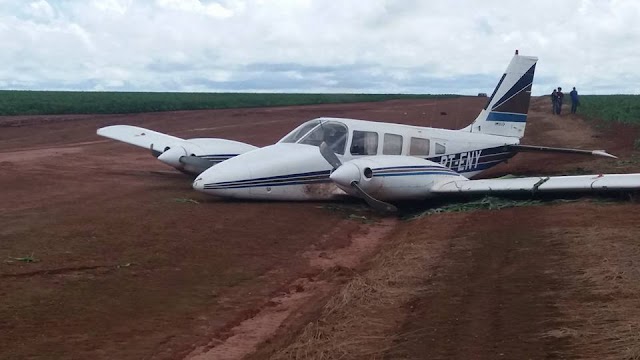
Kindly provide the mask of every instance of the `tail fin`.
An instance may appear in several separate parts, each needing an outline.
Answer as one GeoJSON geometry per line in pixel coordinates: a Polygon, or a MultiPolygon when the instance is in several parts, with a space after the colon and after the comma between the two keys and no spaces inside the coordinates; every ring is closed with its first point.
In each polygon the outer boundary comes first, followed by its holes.
{"type": "Polygon", "coordinates": [[[517,52],[514,56],[484,108],[472,124],[463,129],[470,132],[522,138],[524,134],[531,95],[532,84],[537,61],[537,57],[521,56],[517,52]]]}

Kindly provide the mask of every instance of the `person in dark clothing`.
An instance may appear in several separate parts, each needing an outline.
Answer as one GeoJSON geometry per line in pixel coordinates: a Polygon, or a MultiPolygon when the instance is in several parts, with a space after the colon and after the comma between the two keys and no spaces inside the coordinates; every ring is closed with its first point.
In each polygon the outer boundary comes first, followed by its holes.
{"type": "Polygon", "coordinates": [[[575,114],[578,106],[580,105],[579,100],[579,96],[577,91],[575,87],[572,88],[574,89],[570,92],[571,102],[571,113],[574,114],[575,114]]]}
{"type": "Polygon", "coordinates": [[[552,113],[555,114],[556,114],[557,106],[556,107],[557,99],[557,93],[555,88],[554,87],[552,94],[551,92],[552,109],[552,113]]]}
{"type": "Polygon", "coordinates": [[[564,94],[562,92],[562,88],[560,87],[558,87],[557,95],[557,99],[556,103],[557,107],[557,112],[556,112],[559,116],[561,113],[562,107],[564,94]]]}

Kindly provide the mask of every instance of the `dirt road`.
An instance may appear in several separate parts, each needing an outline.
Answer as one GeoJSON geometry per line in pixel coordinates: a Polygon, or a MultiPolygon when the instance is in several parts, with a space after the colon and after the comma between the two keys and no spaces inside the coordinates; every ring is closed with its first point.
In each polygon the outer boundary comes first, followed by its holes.
{"type": "MultiPolygon", "coordinates": [[[[401,244],[422,239],[429,261],[414,274],[412,289],[396,306],[380,308],[380,314],[394,315],[393,326],[380,331],[393,344],[380,352],[390,357],[454,356],[509,354],[517,357],[601,355],[616,357],[629,342],[625,331],[635,334],[637,300],[637,256],[635,203],[605,204],[582,202],[523,209],[435,216],[407,223],[378,218],[360,204],[229,202],[192,192],[189,179],[156,161],[144,151],[95,136],[96,128],[112,124],[134,124],[184,137],[221,137],[262,145],[272,143],[298,124],[317,116],[340,116],[453,128],[465,126],[477,113],[485,99],[465,98],[433,101],[393,101],[382,103],[160,113],[135,115],[0,117],[0,287],[0,358],[154,359],[243,357],[252,353],[258,358],[279,353],[295,342],[304,324],[315,321],[325,303],[345,285],[377,268],[370,260],[382,245],[381,257],[401,244]],[[593,309],[602,309],[602,319],[591,323],[593,309]],[[428,336],[424,329],[437,332],[437,337],[428,336]]],[[[520,174],[639,170],[632,146],[636,134],[626,129],[593,130],[578,118],[566,117],[559,120],[546,115],[543,99],[534,103],[525,143],[604,148],[624,157],[618,162],[552,155],[520,155],[492,171],[494,175],[512,172],[520,174]]]]}

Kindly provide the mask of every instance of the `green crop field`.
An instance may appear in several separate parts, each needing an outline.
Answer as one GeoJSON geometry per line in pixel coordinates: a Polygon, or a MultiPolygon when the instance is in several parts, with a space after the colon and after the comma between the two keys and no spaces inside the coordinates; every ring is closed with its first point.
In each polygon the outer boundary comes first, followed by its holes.
{"type": "Polygon", "coordinates": [[[458,95],[423,95],[401,94],[295,94],[273,93],[171,93],[149,92],[81,92],[59,91],[23,91],[1,90],[0,95],[0,115],[78,114],[95,114],[133,113],[162,111],[236,108],[339,103],[368,102],[395,99],[421,99],[454,97],[458,95]]]}
{"type": "Polygon", "coordinates": [[[613,121],[630,124],[640,124],[640,95],[586,95],[580,97],[580,105],[578,109],[578,113],[592,119],[600,119],[608,121],[613,121]]]}

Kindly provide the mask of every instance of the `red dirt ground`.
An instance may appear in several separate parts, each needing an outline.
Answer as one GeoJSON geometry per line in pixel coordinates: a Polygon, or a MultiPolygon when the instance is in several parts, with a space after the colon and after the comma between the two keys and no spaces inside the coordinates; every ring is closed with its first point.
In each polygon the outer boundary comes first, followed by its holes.
{"type": "MultiPolygon", "coordinates": [[[[455,99],[272,108],[173,112],[129,115],[0,117],[0,295],[0,358],[130,359],[237,358],[257,350],[269,354],[269,343],[295,330],[321,307],[324,301],[355,273],[367,268],[366,261],[389,235],[400,236],[408,228],[430,234],[427,220],[398,224],[392,219],[379,219],[357,201],[352,203],[274,203],[225,201],[191,191],[189,179],[156,161],[143,150],[95,136],[96,128],[113,124],[137,125],[183,137],[220,137],[262,145],[272,143],[302,122],[318,116],[338,116],[451,128],[462,127],[475,117],[486,98],[455,99]]],[[[415,299],[399,332],[430,324],[439,331],[438,347],[428,347],[434,356],[466,358],[475,353],[493,357],[497,342],[517,358],[555,356],[581,357],[581,349],[589,349],[591,356],[607,346],[576,346],[595,338],[587,324],[591,301],[579,284],[589,281],[597,284],[611,274],[587,270],[603,264],[599,250],[611,252],[607,269],[618,257],[636,252],[635,204],[602,205],[581,202],[555,206],[501,211],[497,222],[493,212],[463,214],[469,225],[459,230],[466,242],[442,256],[435,294],[415,299]],[[524,248],[509,240],[514,228],[523,233],[524,248]],[[549,335],[553,339],[526,345],[523,337],[549,335]],[[462,309],[465,321],[453,326],[450,319],[462,309]],[[469,342],[468,334],[478,333],[485,337],[469,342]],[[617,244],[615,249],[598,242],[605,239],[617,244]],[[494,242],[488,240],[497,228],[501,235],[494,242]],[[591,335],[573,336],[562,328],[591,335]],[[537,323],[535,328],[511,325],[537,323]],[[577,322],[569,327],[563,317],[577,322]],[[569,233],[573,242],[564,244],[569,233]]],[[[596,131],[578,117],[564,116],[560,119],[547,114],[543,99],[534,101],[525,143],[603,148],[624,158],[620,162],[572,156],[523,154],[492,170],[492,175],[640,170],[632,146],[638,131],[617,127],[596,131]]],[[[414,357],[425,355],[424,345],[408,341],[387,355],[414,357]]],[[[608,305],[618,290],[593,286],[607,293],[596,299],[608,305]]],[[[637,278],[629,266],[619,283],[637,278]]],[[[624,258],[637,264],[640,257],[624,258]]]]}

